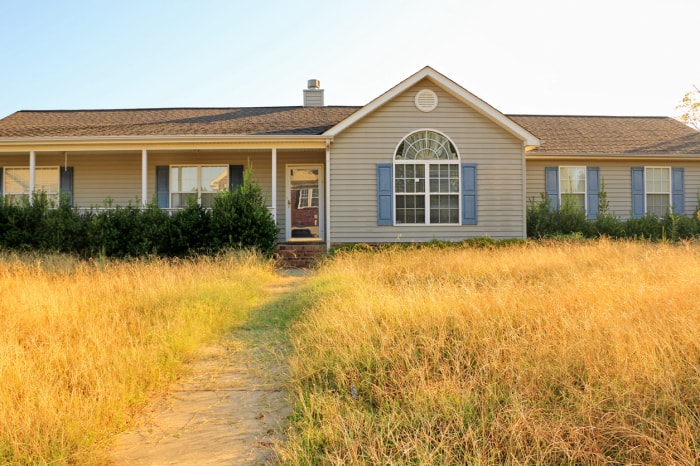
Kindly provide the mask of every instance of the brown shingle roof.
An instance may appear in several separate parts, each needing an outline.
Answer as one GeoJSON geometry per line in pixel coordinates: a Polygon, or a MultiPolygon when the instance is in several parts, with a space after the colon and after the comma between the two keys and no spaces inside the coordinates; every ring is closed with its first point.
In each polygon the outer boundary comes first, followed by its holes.
{"type": "Polygon", "coordinates": [[[222,135],[316,135],[321,134],[359,109],[359,107],[329,107],[263,107],[241,108],[185,108],[163,109],[46,111],[20,111],[0,120],[0,138],[35,137],[127,136],[222,135]]]}
{"type": "MultiPolygon", "coordinates": [[[[0,120],[0,138],[135,136],[262,135],[319,135],[357,111],[362,107],[338,106],[322,107],[259,107],[237,108],[184,108],[160,109],[20,111],[0,120]]],[[[700,133],[673,119],[665,117],[550,116],[526,115],[508,115],[513,121],[542,140],[542,145],[529,153],[534,154],[700,154],[700,133]]]]}
{"type": "Polygon", "coordinates": [[[666,117],[619,117],[597,116],[556,116],[508,115],[511,119],[542,140],[540,147],[530,152],[532,154],[700,154],[700,133],[674,119],[666,117]]]}

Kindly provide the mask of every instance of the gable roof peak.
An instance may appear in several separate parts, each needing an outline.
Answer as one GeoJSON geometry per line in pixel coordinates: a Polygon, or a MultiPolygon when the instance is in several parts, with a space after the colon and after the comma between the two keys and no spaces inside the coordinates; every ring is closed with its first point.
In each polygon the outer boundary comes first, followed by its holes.
{"type": "Polygon", "coordinates": [[[523,142],[525,147],[535,147],[540,145],[538,138],[486,102],[476,96],[430,66],[426,66],[421,69],[375,99],[341,122],[329,129],[324,135],[335,136],[357,122],[400,94],[426,78],[442,89],[481,114],[523,142]]]}

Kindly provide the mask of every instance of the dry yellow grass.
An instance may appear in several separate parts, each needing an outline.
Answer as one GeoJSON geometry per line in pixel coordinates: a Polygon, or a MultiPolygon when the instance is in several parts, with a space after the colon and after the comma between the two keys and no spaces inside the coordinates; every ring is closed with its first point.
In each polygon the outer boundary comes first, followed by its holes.
{"type": "Polygon", "coordinates": [[[435,249],[344,254],[329,262],[312,281],[319,299],[294,328],[294,385],[298,400],[289,442],[281,454],[289,464],[700,464],[700,246],[601,241],[581,244],[533,244],[497,249],[435,249]]]}
{"type": "Polygon", "coordinates": [[[103,461],[100,451],[112,433],[124,427],[132,410],[144,401],[149,392],[164,386],[175,378],[183,361],[193,356],[201,343],[243,320],[248,310],[261,300],[264,285],[274,279],[274,270],[254,257],[232,256],[218,258],[177,261],[155,260],[128,262],[86,263],[63,258],[34,256],[23,261],[6,258],[0,262],[0,428],[0,464],[93,464],[103,461]]]}

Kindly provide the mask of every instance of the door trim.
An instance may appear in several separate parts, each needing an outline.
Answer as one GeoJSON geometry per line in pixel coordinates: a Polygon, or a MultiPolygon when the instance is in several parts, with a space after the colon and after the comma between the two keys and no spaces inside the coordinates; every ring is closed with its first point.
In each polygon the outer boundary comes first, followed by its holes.
{"type": "Polygon", "coordinates": [[[285,238],[286,242],[325,242],[325,178],[324,165],[319,163],[313,164],[292,164],[285,164],[285,238]],[[318,238],[292,238],[291,217],[291,169],[318,169],[319,207],[318,221],[319,233],[318,238]]]}

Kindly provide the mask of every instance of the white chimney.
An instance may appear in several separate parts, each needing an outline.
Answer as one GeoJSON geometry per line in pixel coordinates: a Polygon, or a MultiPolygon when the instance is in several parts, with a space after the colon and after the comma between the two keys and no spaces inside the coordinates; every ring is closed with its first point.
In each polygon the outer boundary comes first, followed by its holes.
{"type": "Polygon", "coordinates": [[[311,79],[307,81],[307,89],[303,90],[304,96],[304,107],[324,107],[324,90],[320,88],[320,81],[316,79],[311,79]]]}

